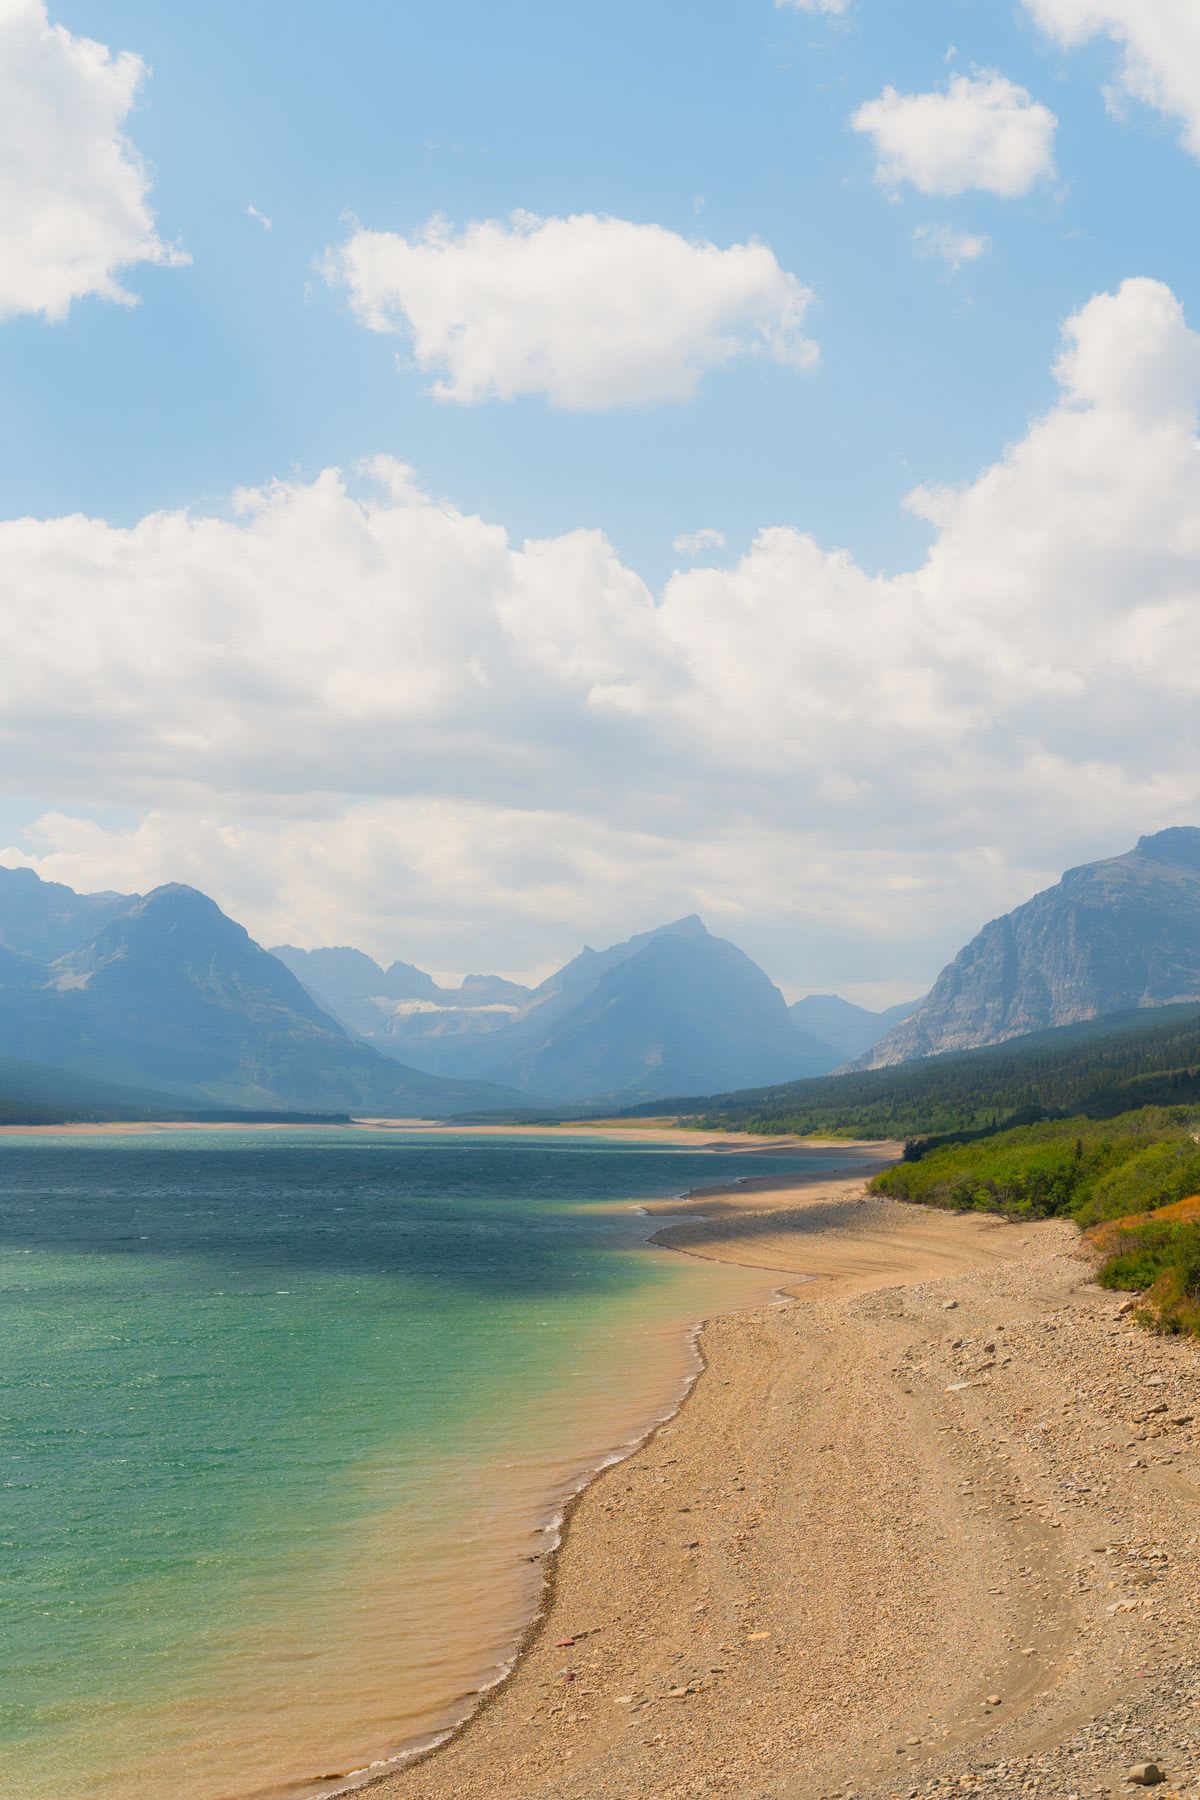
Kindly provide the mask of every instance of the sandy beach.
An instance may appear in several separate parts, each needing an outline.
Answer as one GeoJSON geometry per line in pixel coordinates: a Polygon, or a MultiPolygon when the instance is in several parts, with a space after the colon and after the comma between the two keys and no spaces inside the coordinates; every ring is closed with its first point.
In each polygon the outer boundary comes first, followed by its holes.
{"type": "Polygon", "coordinates": [[[598,1136],[624,1143],[654,1142],[703,1150],[748,1149],[767,1151],[798,1147],[875,1150],[875,1146],[854,1140],[801,1139],[789,1136],[765,1137],[738,1131],[705,1132],[655,1123],[643,1125],[604,1121],[575,1124],[492,1125],[484,1124],[460,1125],[451,1120],[434,1120],[357,1117],[349,1120],[317,1120],[306,1122],[279,1120],[167,1120],[0,1124],[0,1137],[14,1135],[74,1136],[79,1135],[117,1136],[185,1132],[202,1133],[308,1131],[387,1131],[402,1135],[429,1134],[462,1136],[583,1139],[598,1136]]]}
{"type": "Polygon", "coordinates": [[[759,1182],[696,1197],[656,1240],[688,1254],[779,1271],[779,1303],[711,1320],[701,1336],[706,1368],[681,1411],[630,1459],[599,1476],[578,1499],[547,1573],[546,1604],[513,1674],[448,1744],[371,1785],[380,1800],[591,1800],[732,1794],[742,1800],[957,1795],[1085,1796],[1140,1791],[1124,1779],[1132,1765],[1159,1763],[1174,1795],[1200,1796],[1200,1364],[1195,1346],[1152,1337],[1131,1323],[1120,1297],[1097,1289],[1074,1227],[944,1215],[862,1195],[861,1179],[820,1180],[799,1191],[782,1187],[759,1182]]]}
{"type": "Polygon", "coordinates": [[[801,1138],[785,1134],[769,1137],[742,1131],[704,1131],[657,1119],[638,1121],[600,1119],[583,1122],[538,1124],[458,1124],[453,1121],[425,1121],[414,1119],[356,1118],[352,1126],[364,1129],[490,1137],[527,1137],[580,1139],[598,1137],[625,1143],[654,1142],[697,1149],[781,1149],[797,1147],[876,1150],[877,1146],[860,1140],[801,1138]]]}

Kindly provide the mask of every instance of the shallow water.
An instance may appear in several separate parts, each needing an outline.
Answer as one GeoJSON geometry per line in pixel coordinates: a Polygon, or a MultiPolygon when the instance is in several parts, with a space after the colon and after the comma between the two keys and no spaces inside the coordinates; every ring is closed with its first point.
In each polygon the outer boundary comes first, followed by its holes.
{"type": "Polygon", "coordinates": [[[536,1600],[546,1527],[577,1480],[671,1406],[688,1373],[687,1321],[764,1292],[764,1277],[650,1249],[630,1203],[752,1173],[836,1165],[836,1151],[771,1158],[602,1141],[298,1132],[11,1138],[0,1144],[0,1343],[6,1387],[0,1409],[0,1749],[7,1800],[231,1800],[331,1792],[332,1778],[413,1745],[454,1721],[503,1666],[536,1600]]]}

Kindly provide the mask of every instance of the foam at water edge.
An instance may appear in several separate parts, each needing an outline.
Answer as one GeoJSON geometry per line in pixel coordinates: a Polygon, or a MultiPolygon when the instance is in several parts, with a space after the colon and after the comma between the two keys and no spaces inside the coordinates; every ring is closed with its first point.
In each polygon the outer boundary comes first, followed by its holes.
{"type": "Polygon", "coordinates": [[[699,1341],[708,1320],[699,1320],[687,1328],[685,1342],[694,1367],[683,1377],[676,1399],[649,1427],[625,1441],[621,1447],[607,1454],[568,1488],[565,1503],[557,1505],[547,1522],[534,1529],[552,1539],[542,1554],[541,1597],[513,1655],[500,1665],[493,1677],[472,1692],[471,1703],[454,1723],[432,1737],[339,1778],[340,1786],[326,1790],[330,1800],[337,1800],[337,1796],[359,1792],[385,1776],[433,1753],[463,1730],[476,1715],[488,1696],[509,1679],[546,1618],[546,1599],[551,1587],[554,1557],[562,1545],[564,1532],[575,1504],[598,1476],[629,1459],[675,1418],[706,1367],[699,1341]]]}

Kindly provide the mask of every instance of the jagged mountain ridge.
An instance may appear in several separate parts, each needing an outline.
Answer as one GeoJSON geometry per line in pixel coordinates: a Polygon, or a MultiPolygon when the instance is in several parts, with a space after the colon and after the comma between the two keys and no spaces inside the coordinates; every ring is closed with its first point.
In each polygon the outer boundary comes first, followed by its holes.
{"type": "Polygon", "coordinates": [[[1132,852],[1068,870],[1059,882],[1012,912],[987,924],[940,974],[923,1006],[876,1044],[862,1060],[862,1067],[883,1067],[915,1058],[976,1047],[1081,1020],[1200,998],[1200,829],[1175,827],[1141,838],[1132,852]]]}
{"type": "MultiPolygon", "coordinates": [[[[482,1077],[561,1101],[628,1101],[659,1094],[826,1072],[845,1060],[845,1050],[804,1030],[791,1018],[781,993],[757,965],[734,945],[709,933],[693,914],[600,951],[587,947],[533,990],[497,977],[469,977],[458,990],[438,990],[438,996],[389,1001],[384,990],[388,973],[375,963],[377,993],[352,1011],[327,983],[311,990],[354,1030],[368,1017],[370,1041],[418,1067],[444,1075],[482,1077]]],[[[290,964],[305,980],[327,979],[328,965],[314,952],[290,964]]],[[[285,960],[305,955],[285,947],[278,952],[285,960]]]]}
{"type": "Polygon", "coordinates": [[[518,1096],[473,1083],[446,1083],[404,1066],[349,1036],[294,976],[207,897],[192,888],[172,883],[143,896],[80,896],[21,870],[0,869],[0,1055],[235,1106],[438,1116],[457,1110],[511,1106],[518,1096]]]}

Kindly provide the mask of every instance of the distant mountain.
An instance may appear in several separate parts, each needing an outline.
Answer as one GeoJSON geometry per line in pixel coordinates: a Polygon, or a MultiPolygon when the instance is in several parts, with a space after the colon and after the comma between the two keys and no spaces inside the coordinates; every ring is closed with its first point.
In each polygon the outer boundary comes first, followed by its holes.
{"type": "Polygon", "coordinates": [[[349,946],[306,950],[283,944],[272,948],[270,953],[283,963],[331,1015],[359,1035],[370,1036],[398,1003],[411,1000],[437,1000],[441,992],[431,977],[408,963],[394,962],[386,970],[364,953],[349,946]]]}
{"type": "Polygon", "coordinates": [[[127,903],[127,896],[109,892],[82,895],[61,884],[43,881],[34,871],[24,868],[12,869],[0,867],[0,945],[45,964],[82,947],[107,919],[127,903]]]}
{"type": "Polygon", "coordinates": [[[310,961],[290,963],[323,1004],[380,1048],[429,1073],[466,1079],[484,1078],[559,1102],[626,1100],[689,1089],[737,1085],[823,1072],[844,1060],[844,1053],[794,1024],[781,994],[761,969],[733,945],[710,934],[699,919],[691,916],[599,952],[589,947],[534,990],[496,977],[469,976],[460,988],[392,1000],[385,992],[386,971],[371,963],[373,991],[365,1006],[332,989],[322,951],[309,953],[310,961]]]}
{"type": "Polygon", "coordinates": [[[1137,1008],[1153,1007],[1200,998],[1200,830],[1179,826],[1141,839],[1131,853],[1069,870],[1060,882],[1009,914],[988,924],[943,970],[923,1006],[875,1045],[863,1060],[863,1067],[888,1066],[914,1058],[995,1043],[1036,1031],[1137,1008]]]}
{"type": "Polygon", "coordinates": [[[829,1047],[797,1029],[778,989],[754,962],[730,942],[710,935],[698,917],[689,917],[599,954],[588,950],[537,992],[503,1058],[491,1067],[492,1078],[566,1099],[590,1097],[632,1099],[720,1084],[746,1084],[775,1078],[764,1071],[786,1069],[793,1075],[823,1072],[831,1066],[829,1047]]]}
{"type": "Polygon", "coordinates": [[[197,889],[176,885],[162,886],[146,896],[80,896],[48,883],[40,894],[29,871],[0,869],[0,1054],[117,1082],[250,1108],[440,1116],[452,1111],[510,1107],[518,1097],[471,1082],[445,1083],[402,1065],[355,1040],[315,1002],[296,977],[197,889]]]}
{"type": "Polygon", "coordinates": [[[789,1013],[797,1027],[836,1050],[841,1060],[858,1058],[871,1048],[896,1025],[911,1015],[922,1002],[917,999],[877,1012],[860,1007],[834,994],[814,994],[792,1004],[789,1013]]]}
{"type": "Polygon", "coordinates": [[[472,1011],[500,1006],[508,1008],[529,998],[533,990],[495,975],[468,975],[457,989],[441,988],[431,976],[412,965],[398,961],[385,968],[360,950],[346,947],[305,950],[288,945],[274,946],[271,952],[293,972],[314,999],[352,1032],[369,1039],[388,1037],[392,1018],[409,1013],[448,1009],[472,1011]]]}

